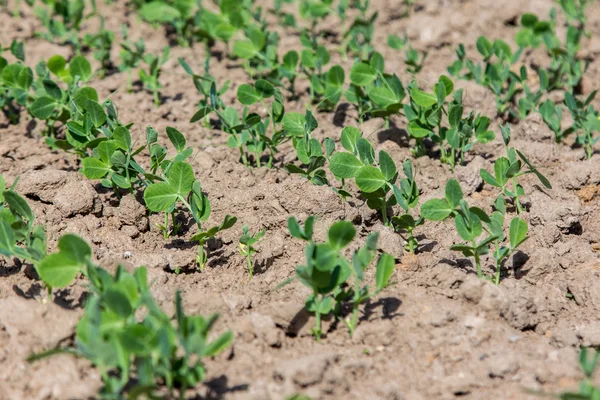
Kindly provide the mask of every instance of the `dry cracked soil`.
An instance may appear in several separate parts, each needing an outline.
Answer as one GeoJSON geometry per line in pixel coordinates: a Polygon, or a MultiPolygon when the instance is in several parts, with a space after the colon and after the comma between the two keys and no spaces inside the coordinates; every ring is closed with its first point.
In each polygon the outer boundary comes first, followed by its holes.
{"type": "MultiPolygon", "coordinates": [[[[191,393],[189,398],[282,399],[299,392],[315,399],[538,399],[537,393],[556,393],[575,388],[582,375],[578,365],[578,346],[600,346],[600,217],[600,153],[585,161],[582,150],[553,142],[553,134],[535,113],[512,126],[514,146],[527,154],[553,184],[553,190],[542,188],[532,174],[524,178],[526,219],[530,225],[530,238],[507,264],[499,287],[477,278],[471,261],[448,248],[460,239],[449,222],[427,223],[416,231],[422,247],[415,257],[403,252],[403,238],[382,225],[376,213],[355,196],[345,203],[327,186],[317,186],[280,168],[248,169],[238,161],[238,153],[225,145],[227,134],[189,122],[200,96],[176,59],[183,56],[196,71],[201,69],[206,56],[203,45],[173,48],[163,74],[162,104],[155,109],[151,95],[140,88],[129,93],[124,89],[128,76],[118,71],[92,83],[103,99],[110,95],[119,108],[121,121],[134,123],[133,136],[142,138],[146,125],[155,127],[165,142],[165,127],[177,127],[198,152],[191,165],[213,205],[211,222],[217,223],[227,214],[236,215],[241,222],[210,245],[209,264],[203,273],[194,269],[196,249],[189,241],[194,229],[165,240],[156,226],[163,217],[146,213],[142,198],[127,194],[120,198],[80,174],[77,157],[47,148],[36,125],[24,117],[17,126],[0,119],[0,172],[9,183],[20,176],[16,190],[29,200],[38,222],[46,226],[51,250],[62,233],[76,233],[91,242],[95,258],[104,268],[147,266],[153,293],[161,306],[170,311],[175,291],[182,291],[186,312],[221,315],[215,331],[232,330],[236,336],[231,348],[208,362],[208,380],[191,393]],[[309,334],[314,318],[302,310],[308,290],[297,282],[277,290],[278,284],[294,275],[294,267],[304,261],[303,243],[290,237],[286,220],[292,215],[303,221],[308,215],[317,215],[316,236],[322,240],[329,224],[344,218],[355,223],[361,243],[371,231],[380,231],[380,247],[397,258],[392,286],[361,308],[360,323],[352,339],[343,324],[325,320],[326,337],[319,343],[309,334]],[[245,260],[236,250],[242,223],[253,231],[266,228],[266,236],[257,246],[255,277],[248,279],[245,260]]],[[[87,362],[64,354],[29,365],[25,360],[29,354],[71,341],[74,327],[82,312],[85,283],[83,278],[58,293],[50,303],[31,266],[4,259],[0,261],[0,399],[60,399],[93,398],[101,382],[98,372],[87,362]]],[[[372,7],[380,12],[374,42],[386,59],[386,69],[398,73],[404,83],[411,79],[403,64],[403,53],[386,47],[386,35],[406,33],[414,47],[429,54],[416,80],[429,88],[455,59],[454,50],[460,42],[474,55],[476,38],[482,34],[514,43],[515,21],[525,11],[545,16],[555,4],[549,0],[419,0],[409,18],[404,18],[401,0],[372,0],[372,7]]],[[[457,177],[469,202],[487,209],[498,193],[480,179],[479,168],[492,169],[493,161],[504,153],[498,136],[492,144],[475,146],[466,163],[454,172],[430,156],[414,159],[422,201],[442,196],[446,180],[457,177]]],[[[4,46],[13,39],[25,40],[26,60],[30,66],[55,54],[72,55],[71,48],[51,44],[33,34],[42,28],[30,8],[23,4],[20,17],[4,9],[0,14],[0,37],[4,46]]],[[[143,36],[150,51],[159,52],[168,42],[163,29],[144,24],[121,0],[100,7],[107,28],[118,32],[121,24],[128,23],[133,40],[143,36]]],[[[367,121],[362,127],[377,150],[386,149],[397,163],[411,156],[402,118],[396,118],[389,129],[379,129],[379,121],[367,121]]],[[[600,2],[589,6],[590,38],[586,38],[581,52],[592,60],[582,91],[589,94],[600,77],[600,2]]],[[[236,61],[214,55],[209,62],[216,81],[232,80],[232,88],[224,96],[225,103],[235,105],[235,88],[249,79],[236,61]]],[[[318,113],[317,138],[339,138],[342,126],[356,124],[354,113],[341,105],[335,113],[318,113]]],[[[466,105],[485,115],[495,115],[494,95],[470,81],[456,81],[466,92],[466,105]]],[[[278,26],[282,49],[299,47],[298,35],[278,26]]],[[[286,110],[303,112],[308,97],[286,102],[286,110]]],[[[277,166],[295,159],[293,148],[283,147],[277,166]]],[[[525,62],[534,63],[544,56],[542,51],[524,54],[525,62]]],[[[82,29],[92,31],[97,23],[91,19],[82,29]]],[[[333,35],[329,43],[333,49],[340,37],[333,35]]],[[[338,60],[347,68],[352,61],[338,60]]]]}

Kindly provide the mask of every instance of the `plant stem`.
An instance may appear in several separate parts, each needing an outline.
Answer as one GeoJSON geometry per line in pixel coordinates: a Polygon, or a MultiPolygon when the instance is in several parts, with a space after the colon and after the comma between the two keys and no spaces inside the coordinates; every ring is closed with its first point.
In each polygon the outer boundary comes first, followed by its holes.
{"type": "Polygon", "coordinates": [[[479,254],[478,254],[476,249],[477,247],[475,240],[473,240],[472,245],[473,245],[474,255],[476,265],[476,269],[477,275],[479,278],[483,278],[481,267],[479,254]]]}
{"type": "Polygon", "coordinates": [[[250,278],[254,277],[253,276],[253,263],[252,263],[250,251],[248,251],[247,256],[247,262],[250,278]]]}
{"type": "Polygon", "coordinates": [[[315,332],[316,341],[319,342],[320,342],[321,336],[321,315],[319,311],[315,311],[315,317],[316,321],[315,332]]]}
{"type": "Polygon", "coordinates": [[[387,201],[386,203],[384,198],[384,204],[381,209],[383,222],[384,225],[387,226],[389,225],[387,214],[387,201]]]}
{"type": "Polygon", "coordinates": [[[164,225],[163,236],[166,240],[169,236],[168,231],[168,215],[170,215],[166,212],[165,211],[164,221],[164,225]]]}

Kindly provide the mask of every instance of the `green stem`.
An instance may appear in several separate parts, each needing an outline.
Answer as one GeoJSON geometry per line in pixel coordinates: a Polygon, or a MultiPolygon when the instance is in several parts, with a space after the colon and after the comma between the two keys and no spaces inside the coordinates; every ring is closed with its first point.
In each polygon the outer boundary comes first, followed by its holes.
{"type": "Polygon", "coordinates": [[[319,311],[315,311],[315,320],[316,318],[315,333],[316,341],[319,342],[321,338],[321,315],[319,311]]]}
{"type": "Polygon", "coordinates": [[[170,215],[166,212],[165,211],[164,222],[164,226],[163,235],[166,240],[169,236],[168,231],[168,215],[170,215]]]}
{"type": "Polygon", "coordinates": [[[480,259],[476,249],[477,247],[475,240],[473,240],[472,245],[473,245],[474,255],[476,266],[477,275],[479,278],[483,278],[482,270],[481,269],[480,259]]]}
{"type": "Polygon", "coordinates": [[[250,278],[254,277],[253,276],[253,264],[251,260],[251,255],[249,251],[247,254],[247,262],[250,278]]]}
{"type": "Polygon", "coordinates": [[[384,198],[384,204],[381,209],[382,215],[383,224],[386,226],[390,225],[389,224],[387,214],[387,201],[386,203],[384,198]]]}

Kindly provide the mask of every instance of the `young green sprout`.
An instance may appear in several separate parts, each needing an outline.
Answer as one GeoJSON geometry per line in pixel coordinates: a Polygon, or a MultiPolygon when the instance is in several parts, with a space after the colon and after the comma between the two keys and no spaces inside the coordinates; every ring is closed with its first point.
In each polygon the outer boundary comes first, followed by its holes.
{"type": "MultiPolygon", "coordinates": [[[[150,127],[147,132],[148,140],[148,146],[152,160],[150,177],[155,181],[147,186],[144,192],[144,198],[147,208],[154,212],[165,212],[164,224],[160,227],[166,239],[172,233],[176,235],[181,227],[176,221],[177,206],[181,204],[191,213],[197,225],[199,232],[190,239],[200,244],[196,261],[201,272],[205,268],[208,255],[204,245],[206,241],[215,237],[218,232],[232,227],[236,222],[238,218],[227,215],[221,224],[206,230],[202,230],[202,224],[208,220],[211,210],[209,198],[202,191],[200,182],[196,180],[191,166],[185,160],[192,154],[192,148],[186,148],[186,140],[182,133],[171,127],[167,127],[167,133],[171,142],[177,150],[177,155],[171,159],[166,159],[166,149],[156,143],[158,133],[150,127]],[[173,222],[173,228],[171,232],[168,227],[169,214],[173,222]],[[156,174],[160,168],[161,176],[156,174]]],[[[177,274],[180,269],[176,269],[177,274]]]]}
{"type": "Polygon", "coordinates": [[[247,225],[243,225],[242,230],[242,234],[239,240],[239,250],[240,254],[246,258],[248,270],[250,278],[254,277],[253,276],[254,270],[254,265],[252,259],[252,255],[258,251],[253,247],[265,234],[266,230],[264,229],[253,234],[250,234],[247,225]]]}
{"type": "Polygon", "coordinates": [[[218,317],[216,313],[208,317],[186,315],[183,309],[181,294],[177,292],[175,296],[175,315],[168,314],[159,307],[151,293],[146,268],[137,268],[132,274],[119,265],[114,276],[89,261],[90,248],[85,241],[79,239],[86,247],[87,272],[90,294],[86,297],[84,314],[76,326],[74,344],[68,347],[57,347],[28,357],[27,361],[32,362],[57,354],[69,354],[84,358],[98,368],[103,385],[98,396],[106,398],[138,397],[141,393],[151,398],[163,397],[184,399],[188,388],[195,387],[205,379],[206,373],[205,359],[214,356],[228,347],[233,340],[233,334],[230,330],[213,338],[211,332],[218,317]]]}
{"type": "Polygon", "coordinates": [[[488,279],[498,285],[500,281],[502,264],[527,238],[528,227],[527,222],[517,217],[511,220],[509,230],[509,242],[507,246],[501,246],[506,238],[503,232],[504,219],[506,210],[503,206],[503,202],[496,202],[497,211],[490,216],[481,208],[469,206],[463,197],[463,193],[459,183],[454,179],[450,179],[445,186],[445,199],[432,199],[424,203],[421,209],[421,213],[424,218],[433,221],[442,221],[450,218],[454,219],[456,231],[466,243],[451,246],[450,250],[462,252],[465,257],[473,257],[478,277],[488,279]],[[487,254],[492,250],[495,262],[496,272],[492,277],[483,274],[481,257],[487,254]],[[495,245],[495,251],[491,246],[495,245]],[[483,235],[483,239],[479,238],[483,235]]]}
{"type": "Polygon", "coordinates": [[[333,224],[329,229],[326,243],[315,243],[312,237],[315,217],[310,216],[306,221],[303,228],[293,216],[288,221],[288,227],[292,236],[306,242],[306,264],[298,266],[296,270],[296,278],[304,285],[312,290],[305,303],[306,310],[315,314],[315,327],[311,330],[318,342],[322,336],[322,317],[333,312],[336,318],[343,319],[352,335],[358,323],[358,309],[359,305],[382,291],[388,284],[395,267],[395,262],[392,256],[384,253],[379,257],[376,269],[375,290],[370,290],[368,285],[363,285],[365,279],[364,272],[374,259],[376,254],[378,233],[372,233],[366,240],[366,244],[354,253],[351,263],[343,255],[343,251],[352,241],[357,233],[351,222],[345,221],[339,221],[333,224]],[[344,319],[342,315],[342,304],[348,300],[352,302],[352,315],[344,319]],[[354,286],[346,286],[347,281],[352,274],[354,278],[354,286]]]}
{"type": "Polygon", "coordinates": [[[537,170],[533,165],[520,151],[508,146],[510,142],[510,128],[508,124],[500,127],[507,156],[498,158],[494,163],[494,176],[484,169],[480,169],[480,174],[483,180],[490,185],[501,189],[500,199],[504,202],[504,196],[509,197],[512,201],[518,214],[523,213],[523,207],[519,198],[525,194],[524,188],[518,182],[518,177],[528,174],[535,174],[538,179],[546,188],[551,189],[552,187],[548,179],[537,170]],[[524,169],[525,165],[528,168],[524,169]]]}
{"type": "Polygon", "coordinates": [[[383,150],[379,152],[379,157],[376,163],[373,146],[356,127],[344,127],[341,136],[341,144],[347,152],[334,152],[329,159],[329,167],[334,176],[342,180],[342,188],[337,191],[343,197],[349,196],[345,189],[345,179],[353,179],[358,187],[361,195],[366,201],[368,208],[380,210],[384,225],[389,225],[388,209],[397,204],[405,211],[403,216],[394,217],[392,221],[398,229],[407,230],[407,249],[412,252],[416,251],[417,243],[412,233],[415,228],[424,222],[421,218],[415,220],[410,214],[410,209],[414,208],[418,202],[418,189],[414,180],[414,173],[411,161],[406,161],[402,166],[405,177],[398,182],[398,173],[395,163],[389,154],[383,150]]]}
{"type": "Polygon", "coordinates": [[[559,395],[559,399],[564,400],[596,400],[600,399],[600,387],[594,384],[594,374],[599,364],[600,356],[600,350],[596,349],[590,349],[582,347],[580,351],[579,363],[585,377],[579,384],[579,390],[576,392],[565,392],[559,395]]]}
{"type": "Polygon", "coordinates": [[[322,168],[325,164],[335,149],[335,142],[330,138],[325,138],[324,143],[325,151],[323,151],[322,146],[316,139],[312,137],[312,132],[317,128],[318,124],[316,119],[310,110],[306,110],[305,116],[299,113],[291,112],[284,115],[282,123],[283,129],[288,136],[292,137],[294,147],[298,159],[303,165],[288,164],[284,167],[289,173],[301,175],[316,185],[325,185],[329,183],[327,179],[325,170],[322,168]]]}
{"type": "Polygon", "coordinates": [[[139,71],[139,76],[146,89],[152,92],[155,105],[158,107],[161,103],[159,95],[159,91],[163,86],[159,81],[162,66],[167,62],[169,56],[170,48],[171,47],[167,46],[163,49],[162,55],[158,55],[146,54],[143,59],[148,67],[148,71],[141,69],[139,71]]]}

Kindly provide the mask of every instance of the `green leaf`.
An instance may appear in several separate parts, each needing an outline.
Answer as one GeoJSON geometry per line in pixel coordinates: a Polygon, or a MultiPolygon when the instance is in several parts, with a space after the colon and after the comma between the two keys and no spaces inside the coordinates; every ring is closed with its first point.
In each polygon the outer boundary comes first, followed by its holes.
{"type": "Polygon", "coordinates": [[[375,156],[373,147],[369,141],[362,137],[357,140],[357,148],[359,155],[360,159],[365,165],[369,165],[373,164],[375,160],[375,156]]]}
{"type": "Polygon", "coordinates": [[[233,54],[238,57],[242,59],[251,59],[257,55],[259,51],[251,41],[247,40],[238,40],[234,42],[233,49],[233,54]]]}
{"type": "Polygon", "coordinates": [[[260,102],[261,98],[255,89],[255,88],[248,84],[243,84],[238,87],[237,93],[237,97],[240,102],[244,105],[251,105],[260,102]]]}
{"type": "Polygon", "coordinates": [[[523,154],[518,150],[516,150],[516,151],[519,156],[529,167],[532,171],[538,178],[543,185],[548,189],[552,189],[552,186],[548,179],[539,172],[523,154]]]}
{"type": "Polygon", "coordinates": [[[172,127],[167,127],[166,130],[169,139],[179,154],[180,153],[185,149],[186,144],[186,140],[184,135],[176,129],[172,127]]]}
{"type": "Polygon", "coordinates": [[[47,62],[48,69],[53,73],[58,76],[62,76],[61,75],[65,70],[67,64],[66,60],[63,57],[59,55],[55,55],[55,56],[50,57],[47,62]]]}
{"type": "Polygon", "coordinates": [[[162,23],[171,22],[179,20],[182,16],[179,10],[159,0],[156,0],[145,4],[140,8],[139,13],[142,18],[149,22],[158,22],[162,23]]]}
{"type": "Polygon", "coordinates": [[[429,108],[437,103],[437,97],[433,94],[422,91],[417,88],[413,88],[410,92],[410,96],[413,101],[418,105],[424,108],[429,108]]]}
{"type": "Polygon", "coordinates": [[[408,127],[408,132],[412,137],[417,138],[423,138],[427,137],[433,133],[433,131],[427,127],[424,126],[416,120],[413,120],[408,124],[407,129],[408,127]]]}
{"type": "Polygon", "coordinates": [[[275,92],[275,90],[272,84],[267,81],[263,79],[260,79],[256,81],[255,85],[255,89],[258,95],[263,99],[269,98],[273,96],[275,92]]]}
{"type": "Polygon", "coordinates": [[[480,169],[480,175],[485,182],[493,186],[497,187],[501,187],[502,185],[488,172],[484,169],[480,169]]]}
{"type": "Polygon", "coordinates": [[[10,225],[4,220],[0,220],[0,254],[7,257],[11,257],[16,243],[16,239],[12,229],[10,225]]]}
{"type": "Polygon", "coordinates": [[[378,168],[371,166],[363,166],[357,171],[356,176],[356,183],[360,190],[367,193],[371,193],[374,192],[386,184],[387,181],[382,173],[378,168]]]}
{"type": "Polygon", "coordinates": [[[349,151],[355,153],[357,150],[357,146],[358,140],[362,137],[362,133],[357,127],[347,126],[343,128],[341,135],[341,143],[344,148],[349,151]]]}
{"type": "Polygon", "coordinates": [[[345,79],[345,74],[344,70],[341,66],[337,65],[333,65],[328,72],[327,77],[327,82],[336,87],[342,87],[344,83],[345,79]]]}
{"type": "Polygon", "coordinates": [[[103,109],[101,105],[95,101],[89,99],[85,101],[85,111],[91,118],[93,125],[98,128],[103,125],[106,121],[107,116],[103,109]]]}
{"type": "Polygon", "coordinates": [[[44,79],[42,83],[43,83],[43,85],[44,89],[49,96],[58,101],[62,99],[62,95],[63,95],[62,91],[58,85],[53,81],[49,79],[44,79]]]}
{"type": "Polygon", "coordinates": [[[150,184],[144,191],[144,199],[148,209],[155,212],[167,211],[176,201],[178,197],[178,193],[176,188],[165,182],[150,184]]]}
{"type": "Polygon", "coordinates": [[[284,130],[290,135],[300,137],[304,135],[305,129],[306,119],[304,115],[296,112],[289,112],[284,115],[282,122],[284,130]]]}
{"type": "Polygon", "coordinates": [[[453,209],[457,207],[463,198],[463,193],[460,185],[458,181],[454,179],[450,179],[446,184],[445,193],[445,197],[448,204],[453,209]]]}
{"type": "Polygon", "coordinates": [[[213,356],[221,352],[231,345],[234,337],[232,332],[228,331],[220,336],[216,340],[212,342],[206,347],[204,351],[204,355],[208,357],[213,356]]]}
{"type": "Polygon", "coordinates": [[[526,221],[515,216],[511,221],[509,231],[510,245],[512,249],[517,248],[521,243],[527,239],[528,225],[526,221]]]}
{"type": "Polygon", "coordinates": [[[454,90],[454,86],[453,82],[449,77],[445,75],[441,75],[439,79],[439,82],[444,85],[446,96],[451,94],[454,90]]]}
{"type": "Polygon", "coordinates": [[[37,98],[30,106],[29,110],[34,117],[43,120],[50,118],[53,114],[55,110],[56,106],[56,101],[49,97],[44,97],[37,98]]]}
{"type": "Polygon", "coordinates": [[[122,126],[118,126],[113,132],[113,138],[117,146],[121,149],[125,151],[129,151],[131,147],[131,137],[130,133],[128,129],[122,126]]]}
{"type": "Polygon", "coordinates": [[[387,152],[381,150],[379,153],[379,159],[380,169],[384,177],[387,181],[391,181],[397,174],[397,170],[395,164],[393,160],[387,152]]]}
{"type": "Polygon", "coordinates": [[[183,197],[187,195],[191,191],[195,178],[193,170],[190,165],[183,161],[179,161],[172,164],[169,170],[168,175],[168,182],[176,192],[178,194],[183,197]]]}
{"type": "Polygon", "coordinates": [[[331,156],[330,161],[330,170],[336,177],[345,179],[354,178],[359,170],[363,165],[359,159],[352,154],[343,152],[336,152],[331,156]]]}
{"type": "Polygon", "coordinates": [[[60,253],[68,257],[76,263],[81,264],[85,264],[87,260],[91,259],[92,252],[91,248],[87,242],[78,236],[73,234],[66,234],[61,237],[58,243],[58,247],[60,251],[60,253]]]}
{"type": "Polygon", "coordinates": [[[382,253],[377,263],[376,270],[376,287],[377,291],[381,291],[387,286],[392,275],[395,269],[395,261],[393,257],[386,253],[382,253]]]}
{"type": "Polygon", "coordinates": [[[420,211],[422,216],[426,219],[432,221],[441,221],[445,219],[454,211],[454,207],[451,207],[445,200],[441,199],[431,199],[423,204],[420,211]]]}
{"type": "Polygon", "coordinates": [[[350,244],[356,235],[356,231],[354,227],[351,222],[345,221],[338,221],[331,226],[328,232],[328,237],[329,243],[335,247],[336,249],[340,250],[350,244]]]}
{"type": "Polygon", "coordinates": [[[482,36],[481,36],[476,40],[476,45],[477,49],[484,58],[488,58],[492,53],[492,44],[486,37],[482,36]]]}
{"type": "Polygon", "coordinates": [[[105,302],[109,309],[123,319],[127,318],[133,313],[133,309],[129,300],[125,294],[120,291],[115,289],[109,288],[102,294],[102,298],[103,302],[105,302]]]}
{"type": "Polygon", "coordinates": [[[82,160],[82,165],[83,167],[81,171],[83,175],[89,179],[100,179],[105,178],[106,174],[110,172],[110,168],[106,164],[100,160],[92,157],[87,157],[82,160]]]}
{"type": "Polygon", "coordinates": [[[350,79],[353,84],[359,86],[366,86],[372,83],[376,79],[377,75],[376,71],[370,65],[363,63],[357,63],[351,68],[350,75],[350,79]]]}
{"type": "Polygon", "coordinates": [[[69,68],[70,74],[74,77],[78,75],[81,81],[86,82],[91,78],[92,72],[90,63],[82,56],[76,56],[69,62],[69,68]]]}
{"type": "Polygon", "coordinates": [[[37,270],[43,282],[48,286],[52,288],[60,288],[65,287],[71,284],[83,266],[68,255],[61,252],[58,253],[50,254],[43,258],[39,264],[37,270]]]}
{"type": "Polygon", "coordinates": [[[7,191],[4,191],[4,200],[8,205],[9,208],[12,212],[29,221],[33,220],[34,216],[32,211],[25,199],[15,192],[11,190],[7,191]]]}
{"type": "Polygon", "coordinates": [[[369,98],[376,104],[384,108],[388,107],[390,105],[394,104],[398,102],[396,95],[393,91],[386,87],[370,87],[367,91],[369,98]]]}

